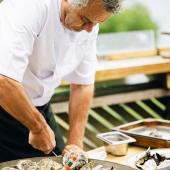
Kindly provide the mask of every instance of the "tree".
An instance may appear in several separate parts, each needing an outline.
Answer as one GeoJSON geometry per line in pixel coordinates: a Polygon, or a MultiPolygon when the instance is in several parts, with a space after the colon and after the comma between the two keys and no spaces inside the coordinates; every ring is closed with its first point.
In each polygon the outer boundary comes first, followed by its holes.
{"type": "Polygon", "coordinates": [[[140,4],[135,4],[135,5],[121,12],[115,16],[113,16],[108,20],[102,24],[101,23],[99,33],[118,32],[125,31],[144,30],[148,29],[157,30],[158,28],[157,24],[151,19],[150,14],[146,7],[140,4]]]}

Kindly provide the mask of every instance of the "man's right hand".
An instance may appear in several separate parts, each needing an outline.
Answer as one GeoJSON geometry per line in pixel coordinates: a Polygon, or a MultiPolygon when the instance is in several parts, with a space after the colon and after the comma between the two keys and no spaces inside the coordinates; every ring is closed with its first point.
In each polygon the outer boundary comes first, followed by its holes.
{"type": "Polygon", "coordinates": [[[55,147],[56,145],[55,136],[53,132],[49,126],[47,125],[40,130],[35,132],[36,131],[30,131],[29,136],[29,144],[33,146],[32,147],[41,151],[45,153],[45,154],[49,154],[55,147]]]}

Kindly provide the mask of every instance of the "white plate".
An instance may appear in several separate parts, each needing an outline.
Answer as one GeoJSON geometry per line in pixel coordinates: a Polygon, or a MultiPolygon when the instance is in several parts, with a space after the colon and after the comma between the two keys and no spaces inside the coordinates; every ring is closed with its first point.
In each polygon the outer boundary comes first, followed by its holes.
{"type": "MultiPolygon", "coordinates": [[[[135,163],[144,152],[142,152],[137,154],[136,154],[129,157],[127,163],[130,167],[137,168],[135,164],[135,163]]],[[[153,153],[166,154],[170,156],[170,148],[165,148],[161,149],[153,149],[152,148],[151,153],[155,154],[153,153]]],[[[167,166],[165,165],[159,165],[158,168],[158,170],[162,168],[165,168],[167,166]]]]}

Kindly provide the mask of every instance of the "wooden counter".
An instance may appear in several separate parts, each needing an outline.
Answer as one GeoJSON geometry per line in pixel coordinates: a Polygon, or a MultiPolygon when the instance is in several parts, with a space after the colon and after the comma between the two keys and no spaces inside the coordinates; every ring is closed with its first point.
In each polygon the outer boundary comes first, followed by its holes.
{"type": "Polygon", "coordinates": [[[170,73],[170,58],[166,58],[166,59],[160,56],[151,56],[153,57],[145,58],[147,57],[142,58],[126,59],[122,60],[110,61],[100,61],[98,64],[96,76],[96,81],[100,81],[118,79],[123,78],[127,76],[138,74],[155,74],[166,73],[170,73]]]}
{"type": "Polygon", "coordinates": [[[128,152],[126,156],[115,156],[108,154],[106,160],[109,161],[115,162],[123,164],[125,164],[126,166],[128,158],[135,154],[142,152],[146,150],[146,148],[139,147],[135,146],[130,146],[128,150],[128,152]]]}

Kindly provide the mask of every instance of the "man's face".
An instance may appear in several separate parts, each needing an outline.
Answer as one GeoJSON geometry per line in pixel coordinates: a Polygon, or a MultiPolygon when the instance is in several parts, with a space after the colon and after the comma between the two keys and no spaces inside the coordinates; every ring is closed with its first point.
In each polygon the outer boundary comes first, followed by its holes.
{"type": "Polygon", "coordinates": [[[91,32],[93,27],[94,26],[99,23],[101,23],[103,22],[111,16],[112,14],[111,12],[107,12],[104,8],[102,2],[102,0],[94,0],[88,4],[86,7],[80,8],[76,8],[72,6],[67,1],[63,0],[65,1],[65,8],[62,12],[61,19],[64,26],[70,30],[80,32],[78,31],[86,30],[87,32],[91,32]]]}

